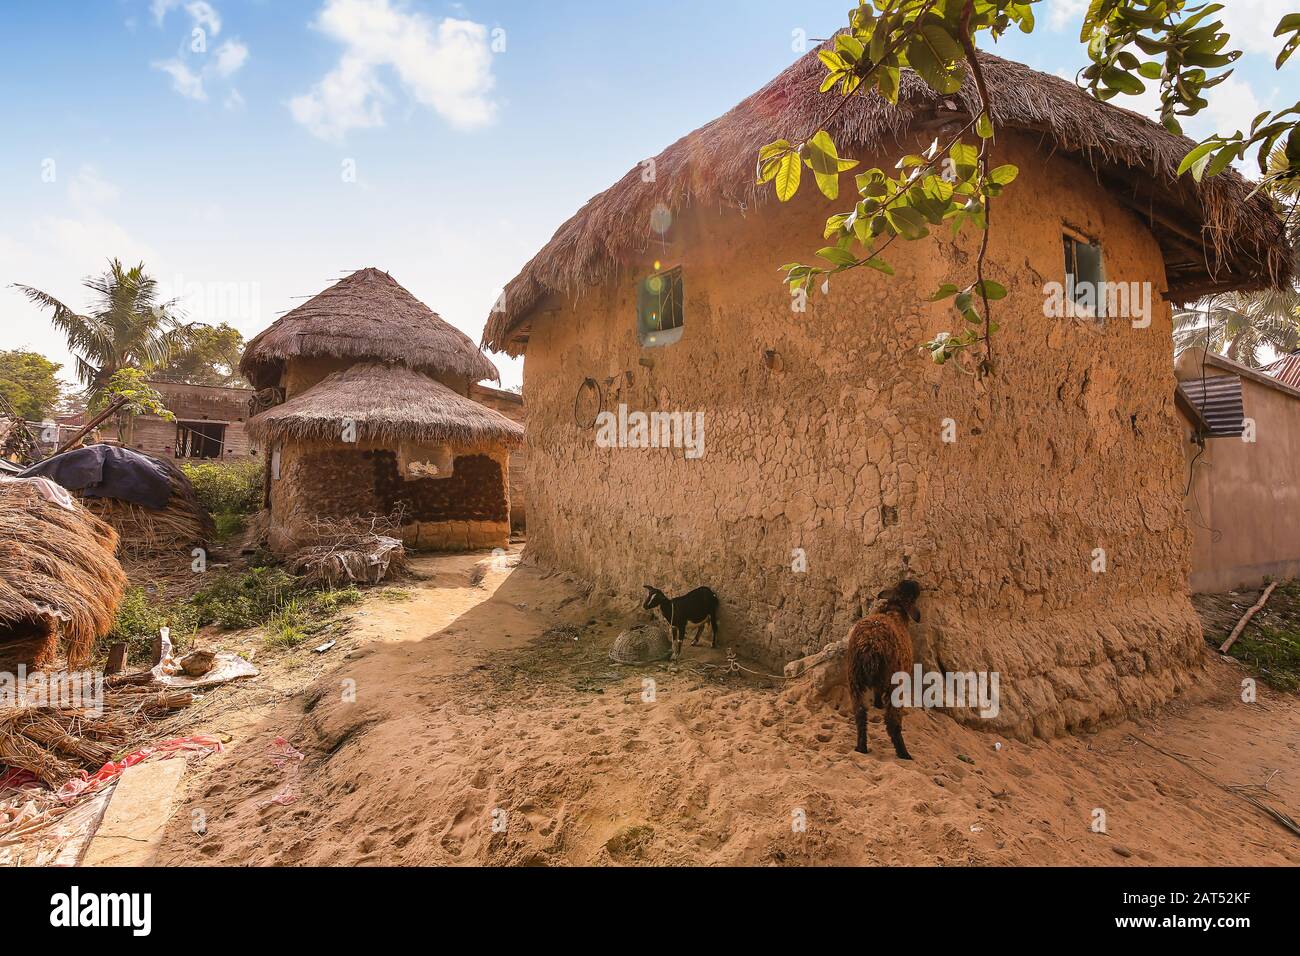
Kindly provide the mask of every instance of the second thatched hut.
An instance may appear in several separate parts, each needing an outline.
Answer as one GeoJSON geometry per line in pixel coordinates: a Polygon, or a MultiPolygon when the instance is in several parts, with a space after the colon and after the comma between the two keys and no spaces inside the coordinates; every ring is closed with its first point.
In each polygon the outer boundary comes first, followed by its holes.
{"type": "Polygon", "coordinates": [[[509,455],[523,440],[522,426],[467,397],[472,384],[497,377],[496,369],[470,339],[440,318],[383,271],[368,268],[349,276],[286,315],[250,342],[240,368],[258,390],[259,412],[248,421],[251,434],[269,450],[270,548],[281,555],[318,542],[321,524],[374,517],[395,517],[406,546],[426,550],[460,550],[506,546],[510,534],[509,455]]]}

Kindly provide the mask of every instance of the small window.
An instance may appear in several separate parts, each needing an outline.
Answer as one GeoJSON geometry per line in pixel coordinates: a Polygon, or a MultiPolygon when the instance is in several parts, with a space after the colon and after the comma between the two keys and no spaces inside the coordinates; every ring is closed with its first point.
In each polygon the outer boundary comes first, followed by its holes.
{"type": "Polygon", "coordinates": [[[1076,314],[1092,318],[1104,318],[1106,301],[1103,257],[1100,244],[1092,242],[1066,234],[1063,238],[1064,246],[1066,281],[1065,286],[1067,299],[1073,303],[1076,314]]]}
{"type": "Polygon", "coordinates": [[[667,271],[657,273],[643,280],[638,288],[638,338],[644,347],[659,347],[677,342],[682,336],[684,323],[682,269],[678,267],[667,271]]]}
{"type": "Polygon", "coordinates": [[[175,457],[185,459],[219,459],[223,457],[226,425],[212,422],[177,422],[175,457]]]}
{"type": "Polygon", "coordinates": [[[405,480],[439,479],[450,478],[454,473],[454,456],[451,446],[441,445],[430,448],[422,448],[409,452],[403,449],[400,467],[405,480]]]}

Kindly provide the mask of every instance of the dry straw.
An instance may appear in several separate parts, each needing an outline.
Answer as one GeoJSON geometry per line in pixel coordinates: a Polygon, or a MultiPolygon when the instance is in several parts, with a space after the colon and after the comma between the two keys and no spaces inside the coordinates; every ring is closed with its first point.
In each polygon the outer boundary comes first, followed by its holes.
{"type": "MultiPolygon", "coordinates": [[[[187,552],[196,547],[207,549],[216,532],[211,516],[198,500],[191,482],[175,464],[164,459],[152,459],[166,471],[172,488],[172,494],[165,509],[157,510],[115,499],[90,497],[80,498],[82,504],[95,515],[113,526],[120,536],[120,552],[124,558],[139,561],[156,556],[180,551],[187,552]]],[[[188,570],[188,558],[183,566],[188,570]]]]}
{"type": "Polygon", "coordinates": [[[389,443],[403,440],[467,445],[485,441],[513,447],[523,443],[523,427],[502,414],[461,395],[441,383],[408,368],[366,361],[329,375],[319,383],[281,405],[253,417],[248,424],[251,435],[265,443],[289,439],[340,442],[348,423],[354,424],[357,442],[389,443]]]}
{"type": "Polygon", "coordinates": [[[291,311],[249,342],[241,362],[241,372],[257,389],[279,385],[284,360],[306,358],[378,359],[422,370],[441,377],[456,377],[472,382],[500,379],[496,368],[465,334],[446,322],[383,271],[371,267],[352,274],[291,311]]]}
{"type": "MultiPolygon", "coordinates": [[[[1194,143],[1135,113],[1096,100],[1070,82],[988,54],[981,54],[997,127],[1038,137],[1047,152],[1059,152],[1082,161],[1153,230],[1164,252],[1171,298],[1185,302],[1215,291],[1284,285],[1290,274],[1290,259],[1279,219],[1265,196],[1248,197],[1252,187],[1233,170],[1195,184],[1189,176],[1177,177],[1177,168],[1194,143]]],[[[771,189],[755,186],[755,163],[760,148],[775,139],[809,134],[838,101],[817,91],[825,71],[813,50],[728,113],[679,140],[656,157],[650,183],[641,164],[612,187],[587,202],[507,286],[484,331],[483,346],[517,357],[527,344],[526,320],[549,296],[569,296],[612,280],[642,255],[654,237],[651,217],[660,206],[675,214],[690,206],[737,209],[771,201],[771,189]]],[[[934,93],[914,74],[904,71],[897,107],[875,94],[854,96],[827,127],[845,156],[896,147],[911,132],[933,137],[945,122],[965,123],[978,106],[972,82],[950,97],[934,93]]]]}
{"type": "Polygon", "coordinates": [[[20,662],[45,666],[51,663],[61,636],[69,667],[81,667],[89,658],[96,640],[110,630],[127,581],[115,554],[119,536],[111,527],[79,506],[70,511],[42,497],[31,482],[0,479],[0,656],[10,650],[6,644],[37,649],[20,662]]]}

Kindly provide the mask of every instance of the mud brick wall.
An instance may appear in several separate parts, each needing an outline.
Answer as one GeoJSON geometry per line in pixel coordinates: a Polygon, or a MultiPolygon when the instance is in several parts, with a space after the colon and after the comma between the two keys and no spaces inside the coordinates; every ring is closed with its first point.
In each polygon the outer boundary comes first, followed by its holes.
{"type": "Polygon", "coordinates": [[[509,507],[501,466],[490,457],[483,455],[456,456],[452,475],[448,478],[404,479],[400,473],[396,452],[376,449],[362,453],[372,470],[374,494],[386,514],[400,505],[405,506],[406,517],[415,522],[466,521],[508,521],[509,507]]]}
{"type": "MultiPolygon", "coordinates": [[[[911,574],[925,586],[915,643],[927,667],[1000,674],[1001,716],[974,726],[1020,737],[1087,729],[1102,720],[1148,711],[1188,685],[1205,654],[1188,593],[1190,538],[1183,512],[1184,464],[1172,397],[1171,316],[1160,249],[1143,221],[1104,189],[1091,169],[1006,131],[994,146],[994,161],[1019,165],[1021,178],[997,201],[987,272],[1010,292],[997,304],[996,372],[986,380],[933,364],[917,345],[962,323],[949,302],[926,301],[943,282],[971,282],[980,234],[936,229],[925,242],[893,244],[887,256],[897,276],[861,269],[835,278],[797,313],[777,271],[782,262],[812,262],[827,215],[843,210],[807,186],[792,203],[677,210],[666,248],[656,242],[617,276],[534,318],[525,367],[529,465],[529,552],[540,564],[577,573],[638,601],[644,580],[676,592],[707,584],[721,596],[723,638],[775,666],[842,638],[879,589],[911,574]],[[1113,320],[1098,328],[1044,315],[1044,283],[1065,281],[1062,235],[1066,227],[1101,239],[1109,281],[1151,281],[1153,313],[1148,329],[1113,320]],[[575,400],[588,376],[601,384],[604,407],[705,413],[705,455],[690,461],[677,449],[602,449],[575,415],[575,400]],[[635,333],[636,287],[657,261],[684,268],[685,335],[667,348],[641,349],[635,333]],[[955,423],[957,442],[943,442],[945,420],[955,423]],[[1106,554],[1105,572],[1093,572],[1096,549],[1106,554]]],[[[925,149],[920,140],[862,163],[891,170],[897,155],[925,149]]],[[[583,394],[583,420],[597,411],[591,392],[583,394]]]]}
{"type": "Polygon", "coordinates": [[[461,550],[507,546],[509,539],[509,504],[506,492],[508,452],[502,448],[478,447],[456,449],[453,474],[449,478],[404,480],[400,473],[398,454],[394,449],[293,443],[280,450],[280,479],[272,481],[270,546],[273,553],[285,555],[306,543],[313,519],[393,514],[399,505],[404,506],[407,523],[400,532],[409,548],[440,550],[461,550]]]}

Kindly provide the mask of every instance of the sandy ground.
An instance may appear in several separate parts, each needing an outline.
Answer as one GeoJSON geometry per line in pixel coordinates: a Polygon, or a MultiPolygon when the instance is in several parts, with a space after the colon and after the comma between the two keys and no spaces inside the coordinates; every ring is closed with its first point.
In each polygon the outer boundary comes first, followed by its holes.
{"type": "Polygon", "coordinates": [[[334,661],[304,661],[306,688],[287,691],[283,670],[276,690],[222,706],[216,694],[201,717],[206,729],[231,733],[229,750],[196,766],[158,857],[159,864],[318,865],[570,864],[1283,865],[1300,863],[1300,840],[1220,784],[1264,787],[1249,792],[1295,818],[1300,813],[1300,699],[1262,689],[1257,703],[1240,702],[1240,668],[1213,659],[1199,688],[1152,719],[1115,725],[1093,736],[1027,744],[997,739],[933,712],[913,713],[904,724],[914,762],[896,760],[873,710],[871,755],[854,754],[851,719],[779,682],[727,671],[725,648],[689,648],[683,665],[618,666],[607,654],[617,632],[634,619],[630,599],[580,593],[577,583],[522,566],[482,571],[483,556],[420,557],[409,601],[371,599],[356,613],[334,661]],[[283,734],[304,759],[273,761],[274,739],[283,734]],[[203,810],[207,830],[193,833],[193,810],[203,810]],[[1106,833],[1092,832],[1097,809],[1105,812],[1106,833]]]}

